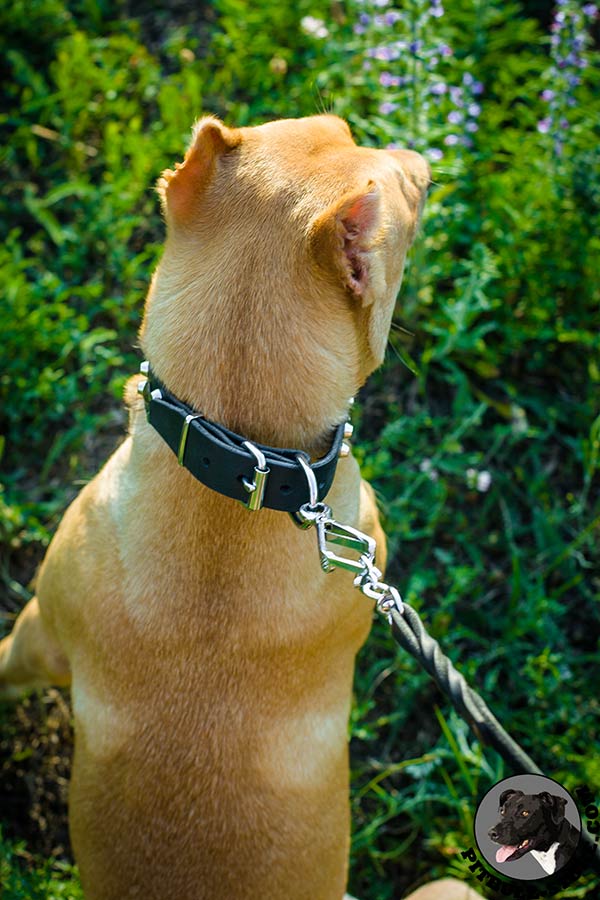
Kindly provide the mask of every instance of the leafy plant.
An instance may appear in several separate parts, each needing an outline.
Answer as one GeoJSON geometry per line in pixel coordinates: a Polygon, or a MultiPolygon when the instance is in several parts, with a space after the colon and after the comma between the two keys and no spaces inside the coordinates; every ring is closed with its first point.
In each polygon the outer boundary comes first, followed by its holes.
{"type": "Polygon", "coordinates": [[[2,900],[83,900],[83,894],[80,886],[76,869],[67,863],[58,860],[48,861],[34,860],[26,849],[24,842],[13,844],[7,841],[0,830],[0,883],[2,900]]]}

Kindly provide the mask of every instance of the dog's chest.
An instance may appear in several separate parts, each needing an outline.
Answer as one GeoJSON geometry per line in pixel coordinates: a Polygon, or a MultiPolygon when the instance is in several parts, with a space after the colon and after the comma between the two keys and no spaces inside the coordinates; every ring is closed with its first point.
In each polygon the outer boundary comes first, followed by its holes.
{"type": "Polygon", "coordinates": [[[540,851],[532,850],[531,854],[548,874],[553,874],[556,868],[556,854],[559,847],[559,842],[554,842],[547,851],[540,851]]]}

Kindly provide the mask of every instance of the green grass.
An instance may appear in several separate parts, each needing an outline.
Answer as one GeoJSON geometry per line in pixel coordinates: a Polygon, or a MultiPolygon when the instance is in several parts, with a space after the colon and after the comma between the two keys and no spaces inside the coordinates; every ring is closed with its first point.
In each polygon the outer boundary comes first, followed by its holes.
{"type": "Polygon", "coordinates": [[[58,860],[43,860],[33,857],[27,850],[24,842],[10,842],[5,840],[0,829],[0,895],[3,900],[84,900],[76,869],[68,864],[58,860]]]}
{"type": "MultiPolygon", "coordinates": [[[[560,158],[535,124],[547,111],[539,95],[552,79],[547,37],[516,3],[449,0],[434,34],[455,48],[440,74],[451,85],[471,71],[485,85],[474,146],[448,152],[437,165],[421,236],[411,256],[385,364],[362,392],[358,406],[355,452],[381,500],[392,555],[388,574],[495,712],[541,767],[570,789],[584,782],[600,795],[598,728],[600,369],[597,338],[600,304],[596,273],[600,250],[599,69],[584,70],[560,158]]],[[[380,116],[378,69],[364,70],[352,3],[332,7],[324,0],[289,5],[222,0],[206,7],[162,6],[126,19],[119,4],[33,0],[0,9],[0,61],[7,88],[3,112],[0,273],[0,465],[0,572],[4,631],[28,595],[27,584],[69,500],[109,452],[124,426],[120,398],[125,379],[137,369],[136,333],[149,278],[160,252],[163,231],[153,184],[162,169],[181,157],[193,119],[211,111],[238,125],[332,109],[347,116],[361,141],[405,143],[419,93],[401,95],[409,119],[380,116]],[[309,14],[324,20],[330,37],[315,39],[298,25],[309,14]]],[[[509,772],[494,752],[481,746],[413,661],[394,647],[384,622],[378,622],[359,660],[352,728],[354,834],[351,891],[364,900],[389,900],[426,875],[462,872],[458,853],[472,844],[472,818],[481,793],[509,772]]],[[[60,862],[42,860],[19,843],[0,843],[1,898],[79,897],[75,874],[60,862]]],[[[560,897],[593,896],[600,882],[591,873],[560,897]]],[[[443,139],[445,123],[421,107],[432,125],[414,140],[443,139]]],[[[9,734],[11,714],[4,712],[4,731],[9,734]]]]}

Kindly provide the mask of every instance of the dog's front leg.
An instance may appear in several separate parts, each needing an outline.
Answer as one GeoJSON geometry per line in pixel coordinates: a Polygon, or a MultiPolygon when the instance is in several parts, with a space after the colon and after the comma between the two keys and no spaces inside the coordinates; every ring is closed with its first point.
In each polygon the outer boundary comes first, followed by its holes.
{"type": "Polygon", "coordinates": [[[405,900],[485,900],[480,894],[471,888],[465,883],[453,878],[445,878],[434,882],[428,883],[409,895],[405,900]]]}
{"type": "Polygon", "coordinates": [[[0,699],[16,699],[25,691],[50,685],[67,686],[70,682],[70,668],[64,653],[51,635],[41,616],[37,597],[33,597],[21,612],[10,635],[0,642],[0,699]]]}
{"type": "MultiPolygon", "coordinates": [[[[471,888],[465,883],[453,878],[445,878],[437,881],[428,883],[406,897],[405,900],[485,900],[482,896],[471,888]]],[[[342,900],[355,900],[357,899],[348,894],[346,894],[342,900]]]]}

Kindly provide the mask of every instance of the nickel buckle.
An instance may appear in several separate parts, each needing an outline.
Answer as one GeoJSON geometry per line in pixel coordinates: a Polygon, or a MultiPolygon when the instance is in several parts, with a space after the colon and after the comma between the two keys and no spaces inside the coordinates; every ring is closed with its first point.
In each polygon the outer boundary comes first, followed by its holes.
{"type": "Polygon", "coordinates": [[[262,451],[249,441],[245,441],[242,445],[255,457],[257,464],[254,469],[254,481],[250,482],[248,479],[244,478],[242,482],[245,489],[249,494],[248,502],[245,505],[248,509],[253,511],[261,509],[265,492],[267,479],[270,471],[266,463],[266,459],[262,451]]]}

